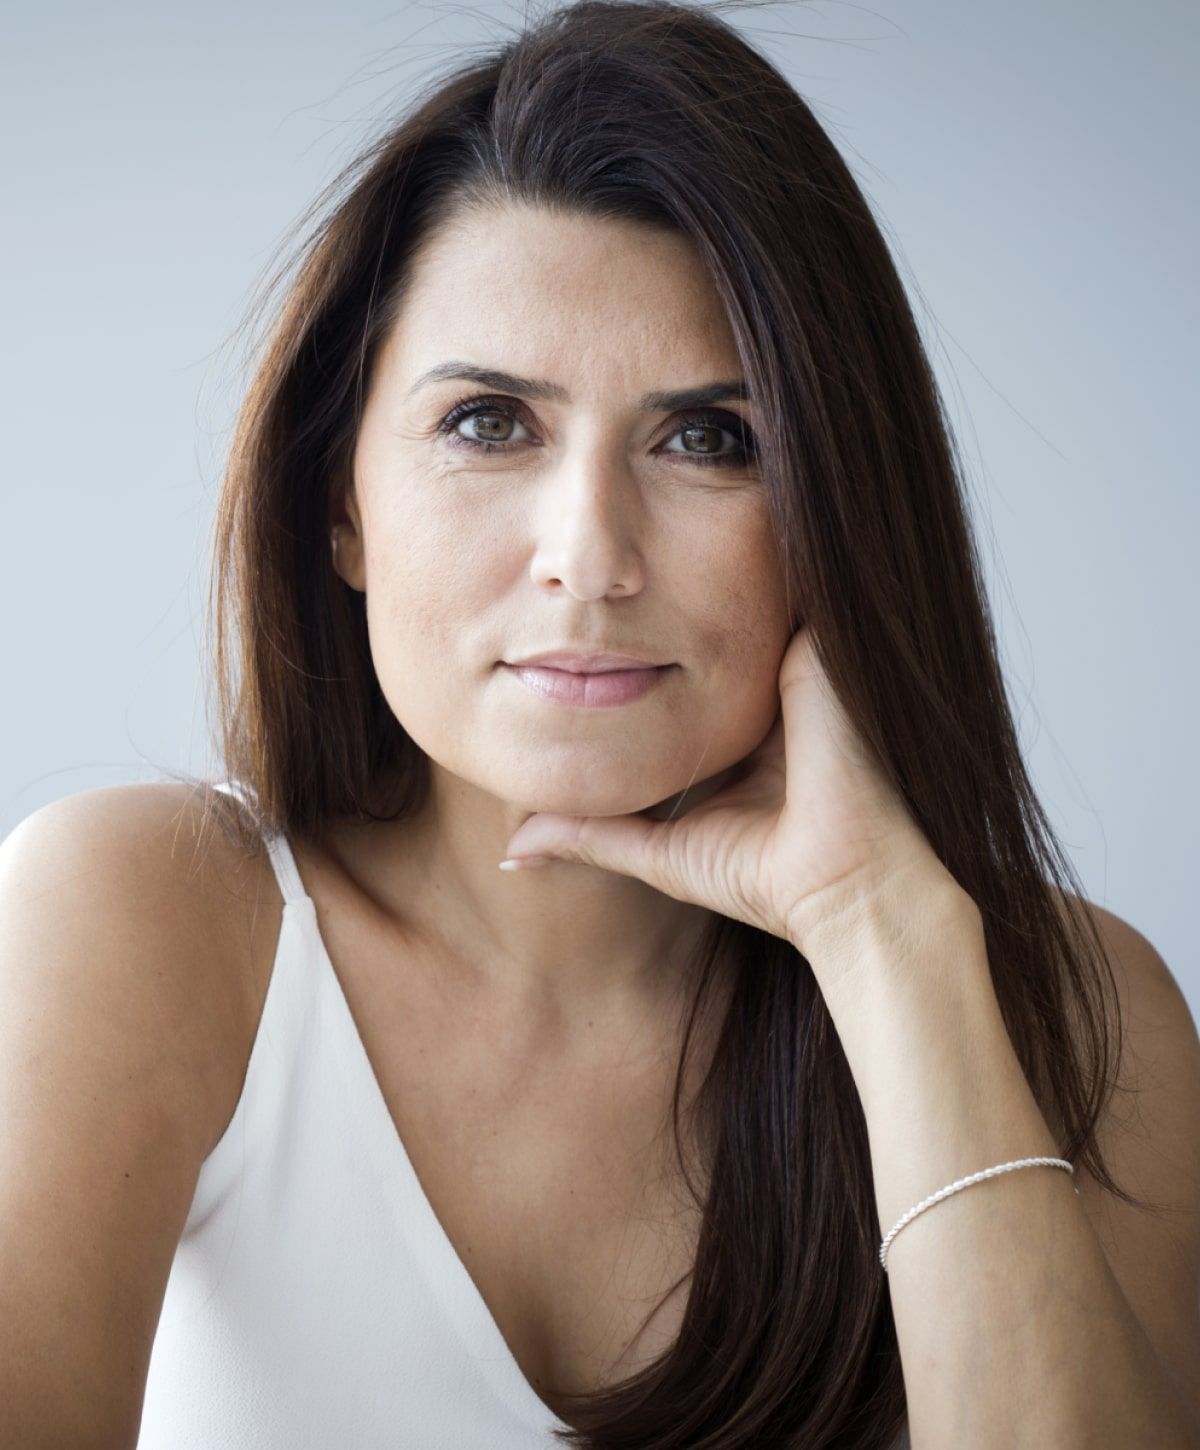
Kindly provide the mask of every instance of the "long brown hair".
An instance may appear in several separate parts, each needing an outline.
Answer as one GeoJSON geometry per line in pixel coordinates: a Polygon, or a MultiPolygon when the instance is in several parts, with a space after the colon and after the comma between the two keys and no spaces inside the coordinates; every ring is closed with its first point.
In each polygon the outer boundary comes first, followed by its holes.
{"type": "MultiPolygon", "coordinates": [[[[834,688],[941,859],[980,908],[997,996],[1018,1057],[1066,1158],[1084,1164],[1109,1191],[1140,1207],[1108,1174],[1093,1132],[1114,1084],[1115,982],[1075,874],[1030,786],[1010,713],[954,445],[904,288],[868,203],[827,134],[786,78],[708,5],[660,0],[584,0],[547,13],[508,42],[441,78],[339,175],[302,221],[318,218],[291,262],[268,281],[262,300],[284,291],[257,353],[230,452],[216,519],[214,666],[223,772],[249,788],[262,829],[314,837],[337,818],[405,820],[425,801],[429,762],[388,709],[373,668],[363,600],[330,567],[331,507],[346,485],[373,360],[403,301],[408,260],[424,237],[460,205],[522,203],[676,229],[696,246],[724,302],[759,416],[758,450],[795,620],[810,623],[834,688]]],[[[904,1386],[886,1279],[877,1261],[879,1231],[865,1121],[851,1072],[814,977],[790,943],[715,914],[697,957],[696,987],[674,1088],[675,1145],[692,1025],[719,977],[734,983],[711,1066],[693,1106],[709,1149],[707,1188],[689,1182],[704,1216],[680,1336],[667,1352],[634,1376],[576,1404],[570,1442],[591,1448],[889,1447],[905,1422],[904,1386]]]]}

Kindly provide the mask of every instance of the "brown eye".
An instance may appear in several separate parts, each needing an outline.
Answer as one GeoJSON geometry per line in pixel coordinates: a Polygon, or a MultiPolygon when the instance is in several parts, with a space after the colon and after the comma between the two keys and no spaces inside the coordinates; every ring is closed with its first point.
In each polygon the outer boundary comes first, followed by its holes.
{"type": "MultiPolygon", "coordinates": [[[[686,438],[689,444],[683,448],[661,447],[659,451],[675,459],[683,459],[694,465],[747,468],[756,460],[756,451],[752,431],[738,415],[726,412],[714,412],[684,417],[672,438],[686,438]],[[733,448],[721,448],[722,434],[734,440],[733,448]]],[[[449,445],[481,453],[508,452],[528,440],[512,438],[512,425],[525,426],[514,409],[502,399],[475,396],[463,399],[452,408],[438,426],[438,432],[446,435],[449,445]],[[474,437],[459,431],[459,424],[470,420],[474,437]]]]}
{"type": "MultiPolygon", "coordinates": [[[[715,454],[721,452],[721,435],[728,431],[710,424],[692,424],[682,429],[680,435],[692,443],[698,443],[702,446],[695,450],[705,454],[715,454]]],[[[694,451],[690,448],[684,451],[694,451]]]]}
{"type": "Polygon", "coordinates": [[[755,447],[752,431],[737,415],[726,413],[702,415],[685,419],[681,428],[672,437],[686,439],[690,445],[680,449],[669,448],[664,451],[677,457],[685,457],[701,465],[748,465],[755,459],[755,447]],[[721,442],[722,433],[734,440],[734,447],[722,449],[721,442]]]}
{"type": "Polygon", "coordinates": [[[446,434],[451,445],[485,452],[506,450],[506,446],[512,442],[511,428],[520,421],[511,409],[496,401],[488,399],[470,398],[456,404],[438,426],[439,432],[446,434]],[[475,433],[474,437],[458,431],[458,424],[469,420],[475,433]]]}
{"type": "Polygon", "coordinates": [[[516,421],[510,413],[494,409],[472,411],[464,416],[472,424],[473,436],[467,435],[469,441],[488,442],[502,442],[509,441],[512,428],[516,421]]]}

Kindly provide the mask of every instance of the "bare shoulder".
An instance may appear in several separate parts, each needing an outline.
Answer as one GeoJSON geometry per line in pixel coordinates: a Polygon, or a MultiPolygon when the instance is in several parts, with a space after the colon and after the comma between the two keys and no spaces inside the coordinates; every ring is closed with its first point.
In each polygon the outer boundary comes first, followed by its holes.
{"type": "Polygon", "coordinates": [[[1107,1024],[1115,1035],[1120,1034],[1122,1053],[1117,1083],[1134,1091],[1147,1073],[1154,1075],[1173,1063],[1194,1074],[1200,1061],[1200,1038],[1187,997],[1165,959],[1147,936],[1133,924],[1113,911],[1072,893],[1069,899],[1055,887],[1051,890],[1061,913],[1082,911],[1096,929],[1112,972],[1116,995],[1107,1024]]]}
{"type": "Polygon", "coordinates": [[[0,843],[0,1445],[134,1444],[150,1356],[168,1276],[204,1158],[236,1103],[253,1033],[248,1010],[260,987],[255,978],[282,913],[269,862],[257,861],[210,815],[191,786],[171,784],[106,788],[71,796],[33,812],[0,843]]]}
{"type": "Polygon", "coordinates": [[[1200,1359],[1200,1037],[1188,999],[1161,953],[1141,930],[1112,911],[1076,897],[1087,910],[1098,931],[1113,972],[1117,995],[1108,1027],[1121,1048],[1116,1087],[1097,1126],[1097,1139],[1107,1166],[1122,1188],[1153,1205],[1150,1212],[1126,1204],[1102,1188],[1085,1170],[1076,1168],[1080,1199],[1125,1296],[1158,1355],[1200,1423],[1200,1385],[1194,1370],[1200,1359]]]}
{"type": "MultiPolygon", "coordinates": [[[[1137,1132],[1145,1107],[1158,1111],[1180,1111],[1180,1128],[1187,1120],[1200,1125],[1200,1036],[1189,1001],[1169,965],[1149,938],[1129,921],[1110,910],[1074,894],[1067,900],[1057,888],[1052,891],[1061,912],[1082,910],[1096,930],[1112,973],[1115,996],[1106,993],[1110,1039],[1120,1052],[1115,1074],[1116,1093],[1102,1124],[1102,1143],[1128,1131],[1137,1132]],[[1139,1106],[1139,1098],[1148,1092],[1149,1098],[1139,1106]]],[[[1191,1135],[1193,1152],[1200,1155],[1200,1132],[1191,1135]]],[[[1190,1166],[1200,1176],[1200,1157],[1194,1156],[1190,1166]]]]}
{"type": "Polygon", "coordinates": [[[204,1064],[203,1080],[191,1083],[202,1137],[215,1144],[236,1103],[279,930],[282,903],[266,851],[247,852],[231,823],[245,808],[219,793],[208,807],[202,789],[183,783],[167,782],[97,788],[52,801],[25,818],[0,844],[0,891],[10,906],[21,900],[23,931],[53,922],[55,934],[76,935],[93,943],[92,961],[107,944],[105,982],[90,976],[67,949],[54,954],[68,982],[39,960],[40,980],[28,989],[52,995],[61,991],[120,992],[141,1003],[148,1015],[170,1023],[180,1063],[204,1064]]]}

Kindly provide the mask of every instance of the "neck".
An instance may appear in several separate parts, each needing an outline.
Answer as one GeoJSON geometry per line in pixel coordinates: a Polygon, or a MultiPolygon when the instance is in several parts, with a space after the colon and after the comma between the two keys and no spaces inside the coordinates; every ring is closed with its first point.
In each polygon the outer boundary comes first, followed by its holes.
{"type": "MultiPolygon", "coordinates": [[[[366,896],[387,927],[417,940],[470,990],[550,1021],[568,1022],[602,1013],[673,1007],[684,999],[694,973],[695,949],[714,916],[710,910],[668,897],[635,878],[570,862],[554,862],[536,871],[507,873],[498,870],[507,840],[529,813],[434,766],[429,794],[419,814],[407,821],[343,822],[330,833],[325,846],[349,884],[366,896]]],[[[677,797],[651,809],[657,814],[680,813],[677,797]]],[[[708,794],[720,784],[704,782],[708,794]]]]}

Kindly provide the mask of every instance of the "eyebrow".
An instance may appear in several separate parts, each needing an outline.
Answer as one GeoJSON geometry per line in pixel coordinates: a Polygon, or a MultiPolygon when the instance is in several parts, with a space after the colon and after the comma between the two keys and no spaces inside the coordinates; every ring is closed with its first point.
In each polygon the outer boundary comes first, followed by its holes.
{"type": "MultiPolygon", "coordinates": [[[[453,379],[473,381],[486,387],[539,401],[570,403],[570,396],[563,386],[545,380],[524,378],[501,370],[486,368],[459,361],[448,361],[431,368],[420,376],[408,391],[408,397],[430,382],[453,379]]],[[[654,391],[644,394],[639,402],[640,409],[647,411],[667,411],[708,406],[724,400],[749,400],[749,389],[742,379],[733,379],[680,390],[654,391]]]]}

